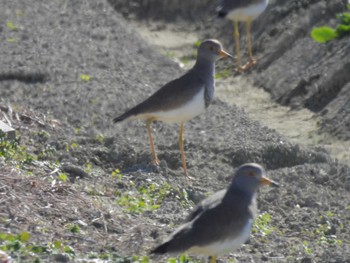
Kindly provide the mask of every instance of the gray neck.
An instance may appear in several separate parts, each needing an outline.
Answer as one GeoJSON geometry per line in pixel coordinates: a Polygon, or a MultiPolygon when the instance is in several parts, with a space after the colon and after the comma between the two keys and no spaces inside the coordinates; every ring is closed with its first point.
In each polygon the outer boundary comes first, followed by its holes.
{"type": "Polygon", "coordinates": [[[227,193],[240,193],[240,194],[243,198],[245,200],[249,203],[253,201],[252,200],[256,198],[256,189],[241,189],[243,188],[236,185],[237,184],[232,184],[228,190],[227,193]]]}
{"type": "Polygon", "coordinates": [[[201,78],[205,85],[205,95],[204,93],[205,106],[206,108],[210,105],[213,100],[214,97],[215,81],[214,77],[215,73],[215,66],[214,61],[204,58],[198,57],[195,65],[192,70],[196,73],[199,78],[201,78]]]}
{"type": "Polygon", "coordinates": [[[215,62],[206,58],[204,58],[198,57],[196,63],[193,68],[193,70],[197,72],[200,77],[206,82],[209,80],[213,80],[214,79],[215,71],[215,62]]]}
{"type": "Polygon", "coordinates": [[[256,192],[248,192],[240,188],[232,189],[232,185],[227,191],[223,199],[223,202],[227,204],[229,207],[233,207],[237,210],[234,211],[239,211],[244,214],[247,210],[248,212],[248,216],[254,219],[256,217],[257,213],[257,204],[256,200],[257,194],[256,192]]]}

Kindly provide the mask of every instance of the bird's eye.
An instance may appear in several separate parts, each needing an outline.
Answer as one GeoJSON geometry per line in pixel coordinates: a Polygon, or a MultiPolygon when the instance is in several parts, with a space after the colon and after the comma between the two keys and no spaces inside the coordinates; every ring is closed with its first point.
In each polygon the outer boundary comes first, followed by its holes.
{"type": "Polygon", "coordinates": [[[214,47],[212,46],[211,45],[209,49],[211,50],[209,51],[214,51],[214,47]]]}
{"type": "Polygon", "coordinates": [[[254,176],[257,174],[253,171],[249,171],[245,174],[248,176],[254,176]]]}

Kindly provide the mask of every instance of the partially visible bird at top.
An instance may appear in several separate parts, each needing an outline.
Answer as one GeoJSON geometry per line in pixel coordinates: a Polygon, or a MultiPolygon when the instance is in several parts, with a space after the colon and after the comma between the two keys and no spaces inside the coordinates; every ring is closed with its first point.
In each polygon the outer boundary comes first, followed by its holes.
{"type": "Polygon", "coordinates": [[[268,5],[269,0],[221,0],[219,5],[217,9],[217,13],[218,17],[222,18],[226,18],[234,21],[234,34],[236,55],[237,65],[237,71],[242,72],[248,70],[257,63],[253,56],[251,45],[251,28],[252,20],[258,17],[262,13],[263,13],[268,5]],[[242,65],[241,59],[240,48],[240,41],[238,25],[239,21],[246,22],[247,41],[249,60],[245,65],[242,65]]]}

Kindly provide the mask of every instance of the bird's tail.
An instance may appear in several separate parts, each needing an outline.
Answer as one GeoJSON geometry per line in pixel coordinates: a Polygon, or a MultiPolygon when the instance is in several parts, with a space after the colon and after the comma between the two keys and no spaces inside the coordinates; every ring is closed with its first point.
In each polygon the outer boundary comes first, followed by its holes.
{"type": "Polygon", "coordinates": [[[131,116],[129,113],[130,112],[127,112],[113,119],[114,124],[115,123],[120,122],[126,119],[131,116]]]}
{"type": "Polygon", "coordinates": [[[226,17],[227,13],[228,12],[222,11],[218,11],[217,14],[218,19],[219,18],[222,18],[226,17]]]}
{"type": "Polygon", "coordinates": [[[164,254],[168,252],[168,248],[169,242],[166,242],[158,246],[149,252],[152,254],[164,254]]]}

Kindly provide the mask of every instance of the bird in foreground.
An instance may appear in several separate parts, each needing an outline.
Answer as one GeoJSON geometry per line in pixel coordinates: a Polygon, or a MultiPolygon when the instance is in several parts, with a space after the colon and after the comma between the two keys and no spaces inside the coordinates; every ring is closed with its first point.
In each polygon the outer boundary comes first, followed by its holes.
{"type": "Polygon", "coordinates": [[[210,256],[210,263],[217,262],[216,257],[221,254],[227,252],[237,249],[248,240],[253,222],[257,215],[257,200],[256,202],[257,191],[260,185],[265,185],[278,186],[278,184],[266,177],[266,173],[263,167],[254,163],[248,163],[239,167],[234,176],[231,184],[227,190],[222,190],[205,199],[193,210],[184,223],[179,227],[161,244],[152,250],[151,253],[158,254],[171,253],[169,254],[186,253],[208,256],[210,256]]]}
{"type": "Polygon", "coordinates": [[[234,35],[236,52],[237,64],[237,71],[241,72],[249,69],[256,64],[256,60],[253,57],[251,45],[251,33],[250,35],[252,20],[258,17],[266,8],[268,4],[268,0],[222,0],[217,10],[217,14],[219,18],[227,18],[234,21],[234,35]],[[246,21],[247,42],[249,57],[249,62],[242,66],[241,64],[240,45],[238,25],[239,21],[246,21]]]}
{"type": "Polygon", "coordinates": [[[137,119],[144,120],[146,123],[151,149],[152,157],[152,163],[157,165],[160,163],[156,154],[151,132],[151,125],[153,121],[161,121],[169,123],[180,123],[179,140],[179,146],[181,155],[182,165],[184,172],[188,176],[183,143],[183,137],[184,123],[202,113],[209,106],[213,99],[215,84],[214,80],[215,68],[215,61],[222,57],[233,57],[224,50],[221,44],[218,40],[210,39],[202,42],[198,49],[196,62],[192,69],[182,76],[168,83],[161,88],[147,99],[116,118],[114,118],[114,122],[119,122],[125,120],[132,120],[137,119]]]}

